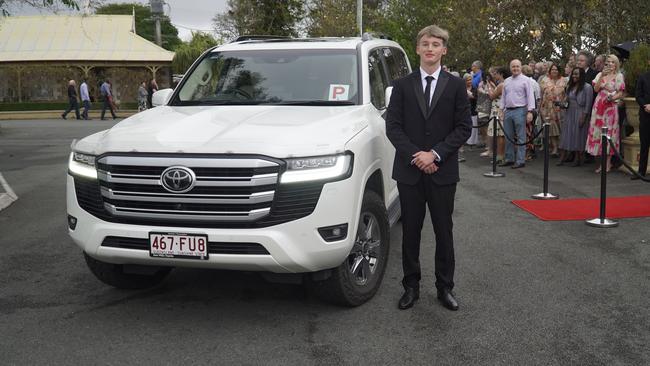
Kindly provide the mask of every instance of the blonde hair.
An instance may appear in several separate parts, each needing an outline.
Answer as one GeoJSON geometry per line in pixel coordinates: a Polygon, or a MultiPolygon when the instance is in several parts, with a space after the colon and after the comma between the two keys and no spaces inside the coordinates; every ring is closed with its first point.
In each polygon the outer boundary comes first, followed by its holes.
{"type": "Polygon", "coordinates": [[[430,25],[420,30],[417,36],[416,41],[417,45],[421,39],[426,36],[438,38],[443,40],[443,46],[446,47],[449,39],[449,35],[448,31],[441,28],[436,25],[430,25]]]}
{"type": "Polygon", "coordinates": [[[610,61],[609,60],[613,61],[616,66],[616,71],[619,71],[620,67],[620,61],[617,56],[613,54],[608,54],[606,58],[606,61],[610,61]]]}

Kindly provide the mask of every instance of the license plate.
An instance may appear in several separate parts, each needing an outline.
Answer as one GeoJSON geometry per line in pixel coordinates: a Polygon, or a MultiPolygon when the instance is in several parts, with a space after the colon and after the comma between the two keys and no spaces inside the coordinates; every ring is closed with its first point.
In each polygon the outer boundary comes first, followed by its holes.
{"type": "Polygon", "coordinates": [[[175,258],[200,259],[208,260],[208,241],[206,235],[202,235],[175,233],[149,233],[150,245],[150,256],[154,257],[175,258]]]}

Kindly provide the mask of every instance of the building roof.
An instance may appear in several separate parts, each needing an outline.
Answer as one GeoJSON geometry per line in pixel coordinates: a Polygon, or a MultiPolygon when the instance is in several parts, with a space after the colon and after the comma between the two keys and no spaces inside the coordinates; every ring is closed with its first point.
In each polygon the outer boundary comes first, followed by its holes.
{"type": "Polygon", "coordinates": [[[91,15],[87,16],[65,15],[54,15],[50,16],[18,16],[0,17],[0,62],[54,61],[63,62],[171,62],[174,54],[139,36],[131,31],[134,23],[132,15],[91,15]]]}

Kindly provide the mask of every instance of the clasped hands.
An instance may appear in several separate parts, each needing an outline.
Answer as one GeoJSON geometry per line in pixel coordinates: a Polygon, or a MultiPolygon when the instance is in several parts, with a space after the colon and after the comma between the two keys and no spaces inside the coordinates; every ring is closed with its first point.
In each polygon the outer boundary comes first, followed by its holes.
{"type": "Polygon", "coordinates": [[[411,164],[416,166],[426,174],[433,174],[440,168],[436,165],[435,161],[436,155],[431,151],[419,151],[413,155],[413,160],[412,158],[411,164]]]}

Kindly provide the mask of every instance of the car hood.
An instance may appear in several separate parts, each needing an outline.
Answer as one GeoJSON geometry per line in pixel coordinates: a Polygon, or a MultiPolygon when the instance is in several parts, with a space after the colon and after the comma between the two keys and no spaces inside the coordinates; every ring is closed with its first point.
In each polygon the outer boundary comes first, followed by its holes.
{"type": "Polygon", "coordinates": [[[193,153],[260,154],[281,158],[295,156],[310,156],[336,153],[344,151],[346,142],[368,125],[365,116],[367,106],[217,106],[181,107],[161,106],[137,114],[117,124],[113,128],[90,136],[78,142],[75,146],[75,150],[96,155],[110,152],[193,153]]]}

